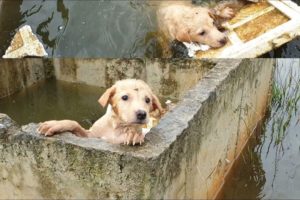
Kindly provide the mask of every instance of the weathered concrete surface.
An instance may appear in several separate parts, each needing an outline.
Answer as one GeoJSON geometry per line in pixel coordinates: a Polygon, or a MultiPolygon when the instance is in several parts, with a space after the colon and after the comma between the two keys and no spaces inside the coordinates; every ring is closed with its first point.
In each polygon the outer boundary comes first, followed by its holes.
{"type": "Polygon", "coordinates": [[[33,33],[31,27],[27,25],[25,25],[19,29],[12,40],[10,45],[3,56],[3,58],[21,58],[30,56],[31,57],[44,57],[48,55],[44,48],[42,44],[38,39],[33,33]]]}
{"type": "Polygon", "coordinates": [[[49,77],[53,76],[53,68],[50,60],[36,59],[30,58],[32,59],[14,59],[16,60],[8,59],[0,59],[0,98],[10,95],[20,90],[25,87],[27,87],[39,81],[49,77]]]}
{"type": "MultiPolygon", "coordinates": [[[[0,154],[0,198],[23,198],[91,198],[141,198],[150,193],[148,188],[143,185],[149,185],[151,173],[150,163],[142,156],[135,156],[132,151],[136,151],[130,147],[126,147],[110,145],[97,139],[89,139],[77,138],[69,134],[62,136],[65,139],[53,138],[45,138],[36,134],[36,125],[33,124],[25,126],[0,144],[2,151],[0,154]]],[[[8,116],[0,115],[0,124],[4,121],[12,121],[6,117],[8,116]]],[[[5,127],[8,124],[4,123],[5,127]]]]}
{"type": "Polygon", "coordinates": [[[9,133],[13,133],[19,129],[18,125],[12,120],[7,116],[4,114],[0,113],[0,141],[4,141],[8,139],[9,133]]]}
{"type": "MultiPolygon", "coordinates": [[[[181,113],[177,113],[173,115],[177,120],[171,119],[180,122],[189,120],[188,124],[184,123],[187,128],[182,130],[182,134],[177,134],[177,144],[167,157],[174,157],[181,158],[180,161],[176,161],[177,167],[179,172],[175,175],[169,169],[158,177],[170,177],[174,176],[175,178],[165,182],[166,186],[164,193],[164,198],[213,198],[223,183],[224,177],[232,162],[239,153],[258,122],[264,115],[269,97],[269,92],[272,76],[272,60],[244,60],[239,67],[235,67],[239,61],[232,60],[216,66],[187,96],[183,103],[178,109],[182,109],[181,113]]],[[[168,162],[166,169],[175,164],[168,162]]],[[[164,132],[169,133],[171,132],[164,127],[164,132]]],[[[161,158],[161,163],[167,158],[161,158]]],[[[167,115],[164,119],[170,119],[167,115]]]]}
{"type": "MultiPolygon", "coordinates": [[[[256,60],[227,60],[218,64],[194,87],[188,91],[176,108],[164,116],[157,127],[152,129],[146,137],[146,144],[140,147],[131,147],[107,144],[98,139],[79,138],[69,134],[65,134],[49,138],[42,137],[36,133],[36,124],[30,124],[17,131],[13,130],[6,132],[0,144],[1,151],[0,156],[0,198],[120,198],[124,199],[159,198],[212,198],[221,185],[227,169],[240,150],[259,119],[263,116],[268,100],[274,61],[263,59],[256,60]]],[[[1,114],[0,124],[4,119],[9,120],[1,114]]]]}
{"type": "Polygon", "coordinates": [[[166,60],[162,59],[147,59],[143,60],[141,59],[54,59],[55,77],[59,80],[84,83],[90,85],[107,88],[114,84],[115,81],[127,78],[135,78],[145,80],[151,87],[155,93],[166,98],[180,98],[184,93],[198,82],[216,63],[206,60],[184,60],[176,59],[172,60],[170,59],[166,60]]]}

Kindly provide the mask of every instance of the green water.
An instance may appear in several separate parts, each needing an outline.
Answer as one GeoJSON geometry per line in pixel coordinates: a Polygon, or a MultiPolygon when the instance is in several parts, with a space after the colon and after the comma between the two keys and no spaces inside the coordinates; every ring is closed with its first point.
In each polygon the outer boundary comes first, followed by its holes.
{"type": "MultiPolygon", "coordinates": [[[[83,126],[87,128],[91,126],[95,121],[105,114],[106,108],[102,108],[98,102],[99,97],[103,94],[106,88],[96,87],[78,83],[73,83],[51,79],[39,82],[39,83],[24,89],[14,94],[0,100],[0,113],[4,113],[8,115],[20,125],[24,125],[33,122],[37,123],[48,120],[56,120],[69,119],[77,121],[83,126]]],[[[165,106],[164,102],[169,99],[174,103],[177,103],[176,97],[170,97],[170,94],[168,98],[159,96],[162,105],[165,106]]],[[[164,88],[173,88],[172,84],[165,83],[164,88]]]]}
{"type": "Polygon", "coordinates": [[[143,57],[145,55],[154,55],[159,57],[160,50],[155,35],[156,28],[155,9],[156,2],[142,0],[137,1],[133,0],[129,1],[117,0],[112,1],[100,0],[20,0],[3,0],[3,9],[0,13],[0,43],[1,49],[0,56],[4,53],[17,29],[26,24],[30,25],[38,37],[44,45],[49,56],[60,57],[143,57]]]}
{"type": "Polygon", "coordinates": [[[259,128],[258,133],[253,137],[237,163],[233,171],[233,175],[227,180],[223,191],[225,199],[300,199],[300,192],[299,188],[300,184],[300,59],[282,59],[277,61],[277,67],[275,73],[274,85],[273,94],[273,98],[269,113],[263,125],[259,128]]]}
{"type": "Polygon", "coordinates": [[[0,112],[7,114],[19,124],[22,125],[32,122],[39,122],[47,120],[52,120],[71,119],[80,122],[83,126],[88,127],[96,120],[104,114],[105,110],[97,102],[98,99],[104,91],[103,88],[88,86],[82,84],[70,83],[61,81],[57,81],[54,79],[49,79],[51,80],[44,81],[10,96],[0,100],[0,112]]]}

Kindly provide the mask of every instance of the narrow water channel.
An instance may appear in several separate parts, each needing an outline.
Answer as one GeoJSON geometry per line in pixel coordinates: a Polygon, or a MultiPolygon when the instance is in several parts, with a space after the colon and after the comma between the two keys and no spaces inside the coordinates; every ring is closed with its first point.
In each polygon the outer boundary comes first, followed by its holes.
{"type": "Polygon", "coordinates": [[[300,187],[300,66],[300,59],[279,59],[277,63],[272,94],[273,98],[269,113],[264,123],[258,128],[258,132],[251,140],[235,166],[234,165],[233,173],[226,182],[223,192],[225,199],[299,199],[300,195],[299,185],[300,187]]]}

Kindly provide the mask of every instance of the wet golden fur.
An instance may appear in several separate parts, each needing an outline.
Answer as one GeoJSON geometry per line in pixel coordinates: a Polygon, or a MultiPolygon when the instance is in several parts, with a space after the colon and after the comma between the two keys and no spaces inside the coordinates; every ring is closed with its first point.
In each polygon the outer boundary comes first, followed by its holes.
{"type": "Polygon", "coordinates": [[[93,124],[91,128],[87,130],[80,126],[76,121],[68,120],[59,120],[61,121],[53,120],[44,122],[40,124],[38,131],[45,136],[52,136],[52,135],[68,131],[82,137],[94,137],[103,139],[111,143],[120,144],[122,143],[127,144],[142,144],[144,141],[144,136],[141,131],[142,126],[148,123],[150,115],[150,113],[157,110],[161,113],[164,111],[157,97],[152,91],[150,87],[142,80],[130,79],[117,81],[111,88],[107,89],[105,93],[100,97],[99,102],[103,107],[109,105],[105,114],[93,124]],[[144,117],[141,118],[137,116],[142,112],[144,117]],[[125,95],[128,99],[124,98],[125,95]]]}

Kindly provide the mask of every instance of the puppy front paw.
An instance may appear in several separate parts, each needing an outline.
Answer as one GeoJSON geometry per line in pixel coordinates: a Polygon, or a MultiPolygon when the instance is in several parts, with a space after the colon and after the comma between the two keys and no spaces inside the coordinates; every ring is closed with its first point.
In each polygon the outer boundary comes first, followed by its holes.
{"type": "Polygon", "coordinates": [[[132,145],[134,146],[136,144],[140,144],[140,146],[143,142],[144,144],[144,135],[142,133],[138,133],[134,131],[128,131],[124,134],[126,134],[125,137],[124,144],[127,145],[132,145]]]}
{"type": "Polygon", "coordinates": [[[225,19],[232,19],[235,15],[235,13],[233,9],[228,7],[225,8],[217,12],[217,14],[221,17],[225,19]]]}
{"type": "Polygon", "coordinates": [[[55,132],[60,131],[57,128],[57,121],[53,120],[51,121],[47,121],[39,124],[39,126],[37,130],[38,132],[39,133],[46,136],[51,136],[55,134],[55,132]]]}
{"type": "Polygon", "coordinates": [[[138,144],[142,145],[143,142],[144,144],[144,136],[145,138],[144,134],[140,133],[138,134],[136,134],[133,139],[132,143],[133,145],[138,144]]]}
{"type": "Polygon", "coordinates": [[[37,131],[41,134],[47,136],[51,136],[57,133],[65,132],[68,131],[75,132],[76,129],[80,128],[80,126],[77,122],[70,120],[61,120],[59,121],[53,120],[49,121],[46,121],[42,123],[40,123],[38,128],[37,131]]]}

